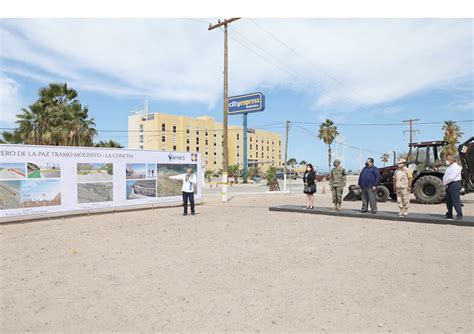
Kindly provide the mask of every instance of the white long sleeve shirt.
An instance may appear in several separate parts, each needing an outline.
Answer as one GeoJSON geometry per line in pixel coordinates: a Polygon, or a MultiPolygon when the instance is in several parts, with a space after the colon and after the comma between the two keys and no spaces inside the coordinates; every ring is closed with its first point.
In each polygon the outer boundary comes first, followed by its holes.
{"type": "Polygon", "coordinates": [[[455,181],[459,181],[461,180],[461,176],[462,168],[456,163],[452,163],[446,170],[444,175],[443,178],[443,185],[447,185],[455,181]]]}
{"type": "Polygon", "coordinates": [[[194,192],[194,186],[197,182],[196,176],[193,173],[186,181],[186,175],[188,174],[179,174],[181,175],[172,176],[168,177],[171,179],[180,180],[183,182],[182,187],[182,192],[186,192],[190,193],[194,192]]]}

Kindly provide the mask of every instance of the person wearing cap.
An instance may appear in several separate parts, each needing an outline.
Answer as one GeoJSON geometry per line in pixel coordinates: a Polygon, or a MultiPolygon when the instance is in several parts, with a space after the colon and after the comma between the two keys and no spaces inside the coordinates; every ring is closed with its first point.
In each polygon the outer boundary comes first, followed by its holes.
{"type": "Polygon", "coordinates": [[[398,168],[395,170],[393,178],[393,188],[395,189],[397,198],[398,205],[400,210],[398,216],[401,217],[406,217],[408,214],[408,210],[410,202],[410,195],[412,179],[412,175],[406,166],[406,159],[399,159],[397,164],[398,168]]]}
{"type": "Polygon", "coordinates": [[[344,189],[346,182],[346,173],[344,169],[340,165],[340,160],[336,159],[334,162],[334,168],[331,170],[329,183],[332,194],[332,197],[334,206],[333,211],[340,211],[341,209],[343,189],[344,189]]]}

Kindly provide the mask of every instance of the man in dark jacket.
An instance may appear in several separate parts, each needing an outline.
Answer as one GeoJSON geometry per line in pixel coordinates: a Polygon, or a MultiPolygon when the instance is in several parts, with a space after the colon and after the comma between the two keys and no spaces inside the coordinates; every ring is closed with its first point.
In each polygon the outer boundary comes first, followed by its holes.
{"type": "Polygon", "coordinates": [[[366,163],[366,167],[364,167],[359,176],[358,184],[361,188],[362,206],[361,213],[368,212],[368,203],[370,203],[371,213],[374,214],[377,212],[376,191],[376,187],[378,186],[380,179],[380,173],[377,167],[374,166],[374,161],[372,158],[368,158],[366,163]]]}

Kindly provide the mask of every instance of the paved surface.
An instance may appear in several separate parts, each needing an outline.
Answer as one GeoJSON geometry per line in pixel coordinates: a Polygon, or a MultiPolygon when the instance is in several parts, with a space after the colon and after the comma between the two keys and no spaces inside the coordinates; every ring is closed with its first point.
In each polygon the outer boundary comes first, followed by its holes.
{"type": "Polygon", "coordinates": [[[339,217],[346,217],[366,219],[389,220],[391,221],[427,223],[434,224],[445,224],[463,226],[469,226],[474,227],[474,217],[464,216],[462,220],[448,220],[441,214],[417,213],[411,213],[406,217],[399,217],[397,212],[379,211],[375,214],[371,214],[370,212],[364,213],[360,213],[358,209],[347,209],[340,211],[333,211],[328,208],[323,208],[307,209],[303,206],[299,205],[281,205],[277,206],[273,206],[269,208],[270,211],[274,211],[298,213],[310,214],[327,215],[339,217]]]}

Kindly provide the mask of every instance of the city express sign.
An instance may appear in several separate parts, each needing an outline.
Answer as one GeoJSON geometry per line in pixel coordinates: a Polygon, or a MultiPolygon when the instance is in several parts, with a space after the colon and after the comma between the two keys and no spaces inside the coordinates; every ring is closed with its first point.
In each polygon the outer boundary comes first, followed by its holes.
{"type": "Polygon", "coordinates": [[[229,109],[229,114],[237,114],[255,112],[260,112],[264,110],[265,106],[265,98],[262,92],[255,93],[247,94],[237,96],[229,97],[228,105],[229,109]]]}

